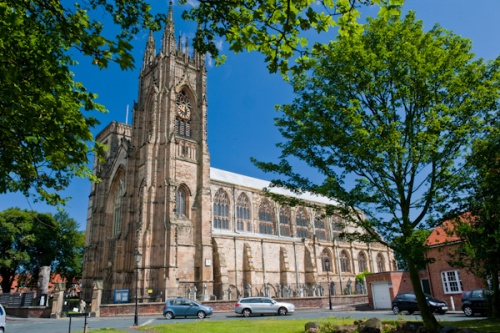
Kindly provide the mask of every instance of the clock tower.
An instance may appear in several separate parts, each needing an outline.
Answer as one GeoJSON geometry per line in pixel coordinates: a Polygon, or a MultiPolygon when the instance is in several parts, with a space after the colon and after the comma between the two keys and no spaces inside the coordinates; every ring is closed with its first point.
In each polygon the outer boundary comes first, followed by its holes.
{"type": "Polygon", "coordinates": [[[170,291],[187,284],[198,286],[199,290],[212,285],[213,274],[212,269],[210,171],[210,160],[207,143],[207,117],[205,56],[191,51],[187,41],[175,40],[172,7],[170,3],[167,23],[163,33],[161,49],[157,50],[153,34],[149,35],[139,77],[138,98],[133,107],[133,125],[112,123],[95,138],[111,147],[107,163],[94,162],[95,171],[103,182],[94,185],[89,200],[89,216],[87,224],[87,247],[85,252],[84,283],[89,284],[94,280],[102,279],[103,291],[121,289],[135,290],[135,273],[137,269],[139,298],[147,298],[151,295],[161,295],[164,300],[170,291]],[[105,221],[114,220],[112,227],[105,221]],[[98,193],[109,193],[105,197],[98,193]]]}
{"type": "Polygon", "coordinates": [[[131,153],[134,163],[128,163],[127,173],[131,175],[129,187],[135,214],[127,214],[133,219],[128,221],[131,232],[127,248],[128,255],[132,257],[137,250],[143,255],[138,265],[140,274],[139,281],[143,290],[152,290],[164,287],[165,291],[186,283],[203,285],[212,281],[212,265],[205,265],[212,260],[211,229],[210,161],[207,143],[207,127],[206,77],[205,56],[195,52],[190,56],[188,42],[175,41],[172,8],[170,4],[167,24],[163,34],[161,50],[157,53],[153,36],[149,35],[139,80],[139,96],[134,108],[134,120],[131,153]]]}

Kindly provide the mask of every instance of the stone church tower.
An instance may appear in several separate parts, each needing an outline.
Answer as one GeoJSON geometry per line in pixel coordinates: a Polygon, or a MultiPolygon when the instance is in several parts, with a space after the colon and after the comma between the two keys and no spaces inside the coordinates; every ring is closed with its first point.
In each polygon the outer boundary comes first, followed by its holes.
{"type": "Polygon", "coordinates": [[[102,281],[104,290],[127,289],[133,290],[134,268],[139,270],[139,289],[158,295],[178,286],[179,282],[203,283],[213,277],[211,266],[204,265],[204,260],[212,258],[211,232],[210,159],[207,146],[206,123],[207,113],[205,56],[195,52],[193,56],[188,55],[188,44],[175,41],[172,5],[170,8],[159,54],[151,32],[148,40],[139,79],[138,99],[133,108],[133,127],[113,122],[97,136],[97,140],[106,144],[109,148],[106,162],[95,161],[94,170],[102,181],[94,185],[90,196],[87,226],[87,246],[84,257],[84,284],[87,289],[96,281],[102,281]],[[138,251],[142,256],[139,262],[135,263],[134,255],[138,251]]]}
{"type": "Polygon", "coordinates": [[[94,161],[94,172],[102,181],[92,185],[89,201],[83,275],[83,298],[90,300],[94,286],[102,290],[102,303],[126,301],[116,297],[117,290],[131,293],[128,301],[135,299],[135,290],[141,302],[159,301],[169,297],[182,296],[200,300],[216,299],[234,300],[241,296],[262,295],[277,297],[316,297],[328,294],[338,295],[365,292],[357,276],[370,272],[381,272],[397,269],[392,251],[381,244],[344,241],[343,232],[363,232],[360,228],[344,223],[339,216],[326,216],[326,206],[338,204],[333,200],[308,193],[299,194],[277,188],[273,190],[282,195],[296,197],[298,204],[292,207],[274,201],[263,192],[270,182],[210,167],[210,159],[207,143],[207,110],[206,91],[207,73],[204,54],[188,54],[189,44],[175,41],[172,7],[170,7],[161,47],[158,52],[152,33],[148,39],[139,78],[138,98],[133,109],[133,125],[111,122],[95,139],[109,147],[105,159],[94,161]],[[138,252],[141,256],[137,263],[135,257],[138,252]]]}

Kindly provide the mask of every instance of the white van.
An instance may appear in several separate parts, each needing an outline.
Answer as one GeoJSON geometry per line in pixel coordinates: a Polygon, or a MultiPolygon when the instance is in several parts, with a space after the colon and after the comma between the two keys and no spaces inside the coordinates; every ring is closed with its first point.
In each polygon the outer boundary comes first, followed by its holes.
{"type": "Polygon", "coordinates": [[[6,314],[5,310],[1,304],[0,305],[0,332],[5,332],[6,328],[6,314]]]}

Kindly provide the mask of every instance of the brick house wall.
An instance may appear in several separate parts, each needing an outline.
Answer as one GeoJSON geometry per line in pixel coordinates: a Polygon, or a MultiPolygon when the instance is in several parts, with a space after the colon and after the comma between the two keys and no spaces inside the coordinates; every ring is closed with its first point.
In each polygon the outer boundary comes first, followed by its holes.
{"type": "Polygon", "coordinates": [[[484,280],[479,277],[474,275],[467,270],[462,268],[457,268],[452,266],[448,263],[451,259],[450,254],[457,246],[455,243],[450,245],[443,245],[432,247],[426,254],[428,258],[435,258],[434,262],[427,265],[427,272],[429,279],[432,294],[437,298],[447,301],[451,310],[454,306],[456,310],[461,310],[461,298],[463,291],[472,289],[485,288],[486,286],[484,280]],[[461,278],[458,282],[458,290],[454,291],[450,290],[446,291],[443,281],[443,274],[446,275],[455,276],[461,278]]]}

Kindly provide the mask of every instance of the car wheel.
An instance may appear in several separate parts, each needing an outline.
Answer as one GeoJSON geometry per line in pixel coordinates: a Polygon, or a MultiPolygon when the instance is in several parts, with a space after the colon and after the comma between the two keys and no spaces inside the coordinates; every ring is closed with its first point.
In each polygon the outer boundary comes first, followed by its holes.
{"type": "Polygon", "coordinates": [[[173,313],[169,311],[165,313],[164,312],[164,317],[167,319],[173,319],[174,317],[173,313]]]}
{"type": "Polygon", "coordinates": [[[393,313],[396,314],[396,315],[400,313],[400,310],[398,306],[396,305],[395,304],[392,308],[393,313]]]}
{"type": "Polygon", "coordinates": [[[250,316],[252,312],[251,311],[250,309],[244,309],[242,312],[243,316],[248,317],[250,316]]]}
{"type": "Polygon", "coordinates": [[[200,319],[202,319],[206,317],[206,315],[204,311],[198,311],[197,313],[197,317],[200,319]]]}
{"type": "Polygon", "coordinates": [[[288,311],[287,310],[285,307],[280,307],[278,311],[278,314],[281,315],[286,315],[288,311]]]}
{"type": "Polygon", "coordinates": [[[469,306],[465,306],[467,307],[464,307],[463,311],[466,316],[469,317],[473,316],[474,313],[471,307],[469,306]]]}

